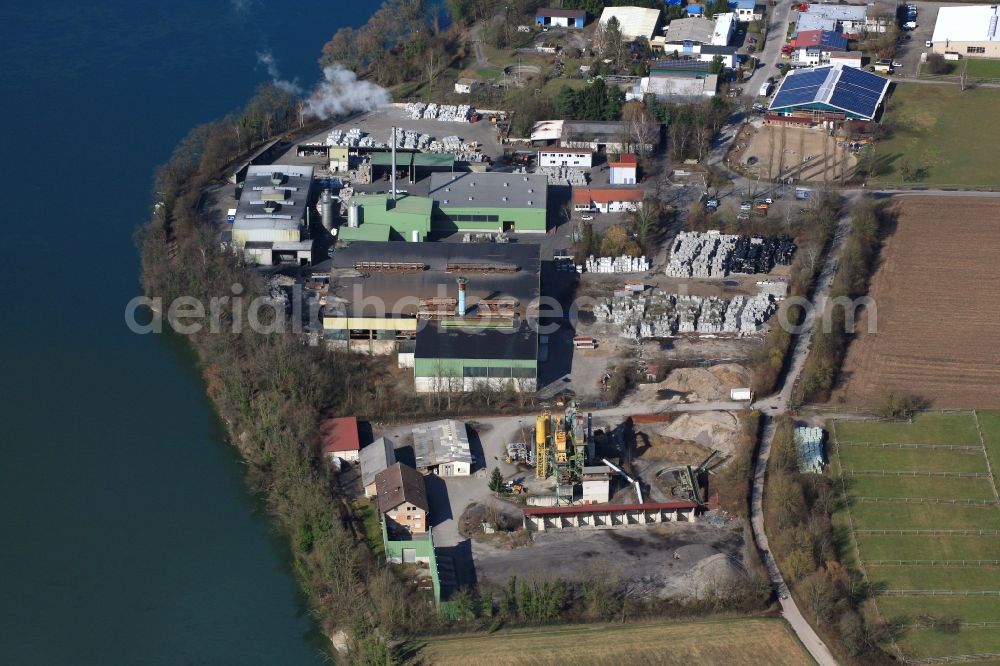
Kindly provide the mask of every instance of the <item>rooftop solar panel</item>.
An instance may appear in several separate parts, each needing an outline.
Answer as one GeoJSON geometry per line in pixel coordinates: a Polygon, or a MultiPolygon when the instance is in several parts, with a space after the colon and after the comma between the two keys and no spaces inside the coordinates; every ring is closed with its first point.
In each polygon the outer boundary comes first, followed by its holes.
{"type": "Polygon", "coordinates": [[[788,74],[782,82],[770,106],[772,110],[813,103],[823,103],[862,117],[872,117],[889,84],[888,79],[854,68],[835,65],[794,71],[788,74]]]}

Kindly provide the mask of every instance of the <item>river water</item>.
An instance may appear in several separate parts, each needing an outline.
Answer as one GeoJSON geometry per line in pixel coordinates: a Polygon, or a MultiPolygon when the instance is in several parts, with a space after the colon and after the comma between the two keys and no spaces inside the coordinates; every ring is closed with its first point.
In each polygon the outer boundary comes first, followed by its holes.
{"type": "Polygon", "coordinates": [[[280,540],[275,538],[242,481],[242,468],[208,402],[194,361],[181,340],[164,336],[135,336],[124,326],[123,306],[137,292],[139,264],[131,233],[147,214],[153,170],[191,126],[237,109],[269,75],[256,54],[271,52],[284,77],[310,85],[320,75],[316,62],[321,46],[339,26],[365,22],[376,0],[271,2],[263,0],[49,0],[0,3],[0,134],[3,138],[0,251],[0,455],[0,664],[319,664],[324,642],[305,613],[280,540]]]}

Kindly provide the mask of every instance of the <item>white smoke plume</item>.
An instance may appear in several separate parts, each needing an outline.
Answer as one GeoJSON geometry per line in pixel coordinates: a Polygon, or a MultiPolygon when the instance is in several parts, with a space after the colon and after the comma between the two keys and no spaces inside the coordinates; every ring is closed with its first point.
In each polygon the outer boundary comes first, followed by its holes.
{"type": "Polygon", "coordinates": [[[265,66],[266,70],[274,85],[278,88],[292,95],[298,95],[303,92],[302,88],[298,85],[298,81],[289,81],[281,78],[280,72],[276,60],[270,51],[265,51],[256,53],[258,64],[265,66]]]}
{"type": "Polygon", "coordinates": [[[347,115],[353,113],[370,111],[391,104],[391,96],[387,90],[372,82],[358,79],[355,73],[337,62],[323,69],[325,80],[319,83],[307,101],[305,110],[306,114],[323,119],[347,115]]]}

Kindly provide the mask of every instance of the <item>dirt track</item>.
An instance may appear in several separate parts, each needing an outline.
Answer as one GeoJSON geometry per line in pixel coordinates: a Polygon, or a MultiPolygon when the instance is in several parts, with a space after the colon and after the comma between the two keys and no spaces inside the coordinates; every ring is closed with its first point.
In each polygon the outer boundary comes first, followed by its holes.
{"type": "Polygon", "coordinates": [[[1000,209],[995,200],[910,197],[895,203],[899,226],[885,244],[880,265],[872,281],[870,293],[877,305],[877,334],[867,334],[867,317],[861,313],[857,335],[845,360],[843,386],[834,394],[834,401],[869,405],[879,403],[886,390],[907,391],[931,401],[933,407],[1000,407],[1000,255],[1000,209]]]}

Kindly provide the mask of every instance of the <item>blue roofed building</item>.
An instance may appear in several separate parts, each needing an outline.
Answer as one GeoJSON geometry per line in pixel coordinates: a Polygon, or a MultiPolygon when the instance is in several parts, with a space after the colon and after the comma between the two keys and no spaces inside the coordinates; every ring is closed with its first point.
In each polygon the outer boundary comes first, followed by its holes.
{"type": "Polygon", "coordinates": [[[810,118],[817,123],[826,120],[873,120],[884,100],[890,83],[889,79],[835,62],[831,65],[794,70],[788,73],[780,83],[768,109],[771,114],[801,118],[810,118]]]}
{"type": "Polygon", "coordinates": [[[756,0],[731,0],[727,3],[730,9],[736,16],[739,21],[749,21],[760,20],[762,17],[762,13],[756,0]]]}

